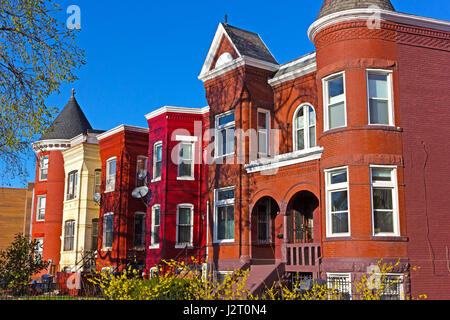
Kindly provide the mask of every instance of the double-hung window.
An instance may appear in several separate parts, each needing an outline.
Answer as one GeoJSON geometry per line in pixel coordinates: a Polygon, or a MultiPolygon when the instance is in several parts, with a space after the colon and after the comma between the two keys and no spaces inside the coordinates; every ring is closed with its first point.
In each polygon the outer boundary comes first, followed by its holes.
{"type": "Polygon", "coordinates": [[[178,174],[178,178],[183,179],[194,179],[194,144],[189,142],[183,142],[179,144],[178,174]]]}
{"type": "Polygon", "coordinates": [[[48,170],[49,156],[47,155],[43,156],[41,156],[39,162],[39,181],[46,181],[48,176],[48,170]]]}
{"type": "Polygon", "coordinates": [[[192,246],[193,242],[193,209],[194,209],[193,205],[187,204],[181,204],[177,206],[177,228],[176,233],[177,237],[176,246],[179,247],[192,246]]]}
{"type": "Polygon", "coordinates": [[[102,174],[101,169],[96,169],[94,175],[94,194],[101,193],[101,176],[102,174]]]}
{"type": "Polygon", "coordinates": [[[316,145],[316,114],[314,109],[311,105],[307,104],[302,104],[297,110],[294,115],[294,129],[293,131],[294,151],[298,151],[315,147],[316,145]]]}
{"type": "Polygon", "coordinates": [[[111,192],[115,191],[116,181],[116,159],[115,157],[108,160],[107,159],[106,174],[106,192],[111,192]]]}
{"type": "Polygon", "coordinates": [[[78,176],[78,172],[76,171],[72,171],[74,172],[69,173],[68,178],[67,196],[67,200],[72,200],[77,198],[77,192],[78,176]]]}
{"type": "Polygon", "coordinates": [[[154,144],[153,151],[153,181],[157,181],[161,179],[162,171],[162,142],[158,142],[154,144]]]}
{"type": "Polygon", "coordinates": [[[147,173],[147,166],[148,158],[145,156],[139,156],[137,157],[136,174],[136,186],[139,187],[146,186],[146,178],[139,178],[142,177],[146,177],[147,173]]]}
{"type": "Polygon", "coordinates": [[[75,226],[75,222],[74,220],[70,220],[65,222],[64,244],[64,251],[73,251],[74,249],[74,244],[75,226]]]}
{"type": "Polygon", "coordinates": [[[151,241],[150,248],[152,249],[159,248],[160,238],[160,206],[159,204],[152,206],[152,211],[151,232],[151,241]]]}
{"type": "Polygon", "coordinates": [[[99,223],[99,219],[93,219],[92,222],[92,235],[91,240],[92,238],[92,242],[91,246],[93,251],[96,251],[98,248],[98,241],[99,223]]]}
{"type": "Polygon", "coordinates": [[[144,249],[145,247],[145,222],[146,214],[142,212],[137,212],[135,213],[134,222],[134,248],[137,249],[144,249]]]}
{"type": "Polygon", "coordinates": [[[216,157],[228,156],[234,154],[235,150],[235,110],[219,115],[217,115],[215,119],[215,153],[216,157]]]}
{"type": "Polygon", "coordinates": [[[262,109],[258,109],[258,117],[257,121],[258,131],[258,156],[268,156],[270,153],[270,111],[262,109]]]}
{"type": "Polygon", "coordinates": [[[340,74],[332,75],[324,79],[323,78],[324,98],[324,126],[325,130],[328,130],[347,126],[346,104],[345,81],[345,73],[338,73],[340,74]]]}
{"type": "Polygon", "coordinates": [[[393,126],[394,124],[393,105],[392,96],[392,71],[376,70],[367,70],[367,84],[369,124],[374,125],[388,125],[393,126]]]}
{"type": "Polygon", "coordinates": [[[258,205],[257,206],[257,238],[259,243],[269,243],[270,241],[270,201],[265,199],[265,200],[260,201],[258,205]]]}
{"type": "Polygon", "coordinates": [[[35,241],[37,244],[36,251],[34,253],[36,257],[40,257],[40,259],[42,259],[43,251],[44,239],[42,238],[36,238],[35,241]]]}
{"type": "Polygon", "coordinates": [[[398,220],[399,220],[398,210],[397,171],[395,167],[375,166],[371,166],[371,173],[372,195],[372,208],[373,230],[374,235],[398,236],[399,234],[398,220]]]}
{"type": "Polygon", "coordinates": [[[113,242],[114,224],[114,214],[112,213],[108,213],[104,215],[103,220],[103,249],[112,249],[113,242]]]}
{"type": "Polygon", "coordinates": [[[37,201],[37,214],[36,221],[44,221],[45,219],[46,201],[46,197],[45,195],[43,196],[38,196],[37,201]]]}
{"type": "Polygon", "coordinates": [[[235,193],[234,186],[230,188],[226,188],[220,189],[215,191],[215,233],[214,242],[233,242],[234,240],[235,229],[234,216],[235,197],[235,193]]]}
{"type": "Polygon", "coordinates": [[[338,236],[350,236],[349,196],[348,171],[347,168],[338,168],[340,169],[327,170],[325,171],[326,189],[326,197],[327,204],[326,208],[327,214],[327,236],[333,237],[338,236]]]}

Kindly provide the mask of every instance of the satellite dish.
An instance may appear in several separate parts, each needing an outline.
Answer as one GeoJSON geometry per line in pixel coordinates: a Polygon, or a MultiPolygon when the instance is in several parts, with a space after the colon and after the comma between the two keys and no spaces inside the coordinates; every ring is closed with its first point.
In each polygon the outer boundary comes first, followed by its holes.
{"type": "Polygon", "coordinates": [[[147,176],[147,171],[142,169],[143,170],[139,170],[138,175],[139,176],[137,176],[139,180],[144,180],[147,176]]]}
{"type": "Polygon", "coordinates": [[[148,187],[144,186],[143,187],[139,187],[135,189],[132,193],[132,197],[136,199],[140,199],[145,197],[149,192],[149,191],[148,187]]]}
{"type": "Polygon", "coordinates": [[[93,200],[94,202],[98,203],[100,202],[102,197],[100,193],[95,193],[97,194],[94,194],[93,200]]]}

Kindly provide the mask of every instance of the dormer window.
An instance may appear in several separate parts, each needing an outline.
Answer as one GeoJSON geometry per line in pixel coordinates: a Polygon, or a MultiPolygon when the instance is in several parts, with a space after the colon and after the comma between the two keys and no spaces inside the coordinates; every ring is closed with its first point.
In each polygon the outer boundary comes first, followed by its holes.
{"type": "Polygon", "coordinates": [[[218,68],[232,61],[233,59],[232,55],[230,53],[226,52],[219,57],[216,63],[215,68],[218,68]]]}

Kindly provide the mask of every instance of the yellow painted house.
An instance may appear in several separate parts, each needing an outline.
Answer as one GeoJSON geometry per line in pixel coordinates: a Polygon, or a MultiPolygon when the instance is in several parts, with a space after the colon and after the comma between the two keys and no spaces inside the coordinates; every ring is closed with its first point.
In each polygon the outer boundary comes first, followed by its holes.
{"type": "Polygon", "coordinates": [[[65,182],[65,197],[63,211],[61,243],[61,252],[60,267],[61,271],[70,272],[78,272],[89,267],[95,267],[95,255],[97,250],[98,222],[100,207],[94,200],[94,194],[100,192],[101,174],[101,163],[97,138],[98,133],[92,132],[87,132],[89,133],[80,135],[71,140],[71,148],[63,152],[64,166],[66,175],[65,182]],[[94,260],[94,265],[88,264],[94,260]]]}

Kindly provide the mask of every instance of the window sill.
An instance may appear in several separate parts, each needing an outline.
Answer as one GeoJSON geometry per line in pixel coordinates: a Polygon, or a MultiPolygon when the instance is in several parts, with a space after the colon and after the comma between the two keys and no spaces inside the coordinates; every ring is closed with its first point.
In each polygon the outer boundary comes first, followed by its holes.
{"type": "Polygon", "coordinates": [[[102,248],[102,250],[100,251],[105,252],[112,252],[112,248],[102,248]]]}
{"type": "Polygon", "coordinates": [[[219,245],[221,246],[226,245],[224,246],[229,245],[233,245],[235,244],[235,240],[234,239],[232,240],[217,240],[213,242],[213,245],[219,245]]]}
{"type": "Polygon", "coordinates": [[[327,242],[344,241],[351,241],[355,239],[350,236],[346,235],[347,236],[329,236],[323,240],[323,242],[327,242]]]}
{"type": "Polygon", "coordinates": [[[177,177],[177,181],[195,181],[195,178],[193,177],[177,177]]]}
{"type": "Polygon", "coordinates": [[[403,132],[403,128],[389,125],[385,125],[367,124],[367,125],[351,127],[345,126],[347,127],[342,127],[326,130],[322,133],[322,137],[330,134],[339,133],[345,131],[351,131],[372,130],[379,130],[388,131],[399,132],[403,132]]]}
{"type": "Polygon", "coordinates": [[[396,235],[390,236],[385,235],[381,235],[379,236],[372,236],[371,235],[370,240],[374,241],[378,241],[397,242],[407,242],[409,241],[409,237],[403,236],[394,236],[396,235]]]}
{"type": "Polygon", "coordinates": [[[160,248],[159,244],[158,246],[149,246],[149,250],[155,250],[160,249],[160,248]]]}
{"type": "Polygon", "coordinates": [[[161,178],[157,178],[152,180],[151,179],[151,183],[154,183],[162,181],[161,180],[161,178]]]}
{"type": "Polygon", "coordinates": [[[176,244],[175,247],[177,249],[192,249],[194,248],[192,244],[187,244],[189,245],[183,244],[176,244]]]}

